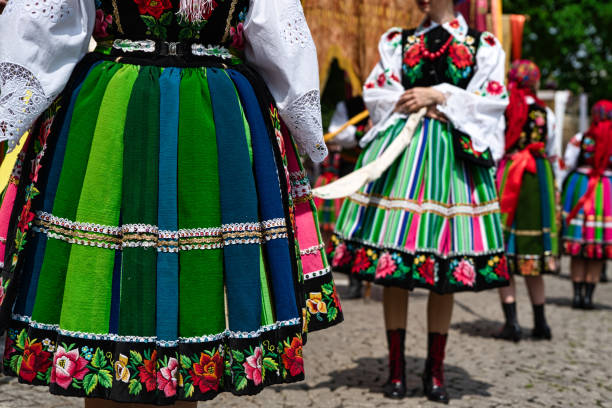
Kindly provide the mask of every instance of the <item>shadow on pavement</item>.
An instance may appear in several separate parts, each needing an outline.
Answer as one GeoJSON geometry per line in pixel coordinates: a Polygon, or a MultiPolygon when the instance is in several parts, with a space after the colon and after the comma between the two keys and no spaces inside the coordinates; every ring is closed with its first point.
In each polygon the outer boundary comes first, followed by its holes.
{"type": "MultiPolygon", "coordinates": [[[[563,307],[571,308],[571,304],[572,302],[569,296],[567,297],[547,297],[547,304],[563,307]]],[[[602,304],[597,302],[597,294],[596,291],[594,297],[595,307],[595,311],[600,310],[612,310],[612,306],[606,304],[602,304]]]]}
{"type": "MultiPolygon", "coordinates": [[[[305,386],[305,384],[291,384],[282,388],[293,388],[301,390],[308,389],[328,389],[332,391],[342,387],[350,389],[367,389],[370,393],[382,394],[383,386],[387,379],[387,366],[386,359],[381,358],[363,357],[354,361],[357,365],[351,368],[329,372],[330,380],[321,382],[313,386],[305,386]]],[[[493,385],[471,378],[469,373],[462,368],[457,366],[446,364],[445,369],[446,382],[451,398],[458,399],[468,395],[491,396],[488,390],[493,385]]],[[[406,364],[407,398],[414,397],[423,397],[421,377],[425,362],[423,358],[406,356],[406,364]]]]}

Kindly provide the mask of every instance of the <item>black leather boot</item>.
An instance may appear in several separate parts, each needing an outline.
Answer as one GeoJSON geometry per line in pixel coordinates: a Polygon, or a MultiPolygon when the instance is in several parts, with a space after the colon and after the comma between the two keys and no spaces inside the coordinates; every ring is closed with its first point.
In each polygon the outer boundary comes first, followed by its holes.
{"type": "Polygon", "coordinates": [[[516,306],[516,302],[510,303],[502,303],[502,306],[506,322],[505,323],[501,331],[493,336],[494,338],[499,339],[513,341],[518,343],[521,339],[522,335],[522,331],[517,319],[516,306]]]}
{"type": "Polygon", "coordinates": [[[445,350],[448,334],[428,333],[428,354],[423,375],[423,382],[424,392],[428,399],[432,401],[441,403],[448,404],[450,399],[444,383],[444,366],[445,350]]]}
{"type": "Polygon", "coordinates": [[[360,299],[362,296],[362,284],[361,280],[360,280],[355,277],[351,275],[349,275],[349,283],[348,292],[344,297],[343,295],[343,299],[360,299]]]}
{"type": "Polygon", "coordinates": [[[583,304],[583,309],[587,310],[591,310],[595,309],[595,306],[593,302],[593,295],[596,285],[597,284],[591,283],[586,283],[585,286],[585,294],[583,304]]]}
{"type": "Polygon", "coordinates": [[[540,340],[552,340],[552,335],[551,330],[547,323],[544,308],[544,304],[540,305],[533,305],[534,321],[534,328],[532,331],[532,338],[540,340]]]}
{"type": "Polygon", "coordinates": [[[582,309],[584,306],[584,291],[585,283],[583,282],[573,282],[574,294],[572,302],[572,308],[577,309],[582,309]]]}
{"type": "Polygon", "coordinates": [[[389,353],[389,378],[387,382],[383,387],[384,396],[388,398],[397,399],[401,399],[405,397],[406,393],[405,370],[405,357],[404,353],[405,331],[404,329],[397,329],[393,330],[388,330],[387,334],[389,353]]]}

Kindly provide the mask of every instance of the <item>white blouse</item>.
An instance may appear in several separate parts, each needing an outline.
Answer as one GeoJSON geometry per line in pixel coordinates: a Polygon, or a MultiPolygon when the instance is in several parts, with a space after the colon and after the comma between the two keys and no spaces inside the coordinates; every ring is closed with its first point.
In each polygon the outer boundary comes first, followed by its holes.
{"type": "MultiPolygon", "coordinates": [[[[504,113],[509,99],[504,85],[505,53],[496,38],[492,45],[483,39],[495,37],[489,33],[483,33],[476,57],[476,65],[474,74],[466,90],[445,82],[432,87],[445,94],[446,102],[437,108],[448,117],[454,127],[470,135],[475,151],[482,152],[489,148],[497,161],[504,154],[504,113]]],[[[364,101],[370,112],[374,127],[360,142],[363,147],[372,140],[378,132],[386,128],[404,115],[392,112],[397,102],[405,90],[401,83],[403,50],[401,44],[401,28],[392,28],[382,36],[379,45],[380,61],[370,75],[364,88],[364,101]]],[[[468,34],[468,25],[459,13],[456,20],[460,23],[454,27],[447,23],[441,26],[461,42],[468,34]]],[[[436,22],[431,22],[427,27],[423,24],[415,31],[415,36],[419,36],[439,26],[436,22]]]]}
{"type": "MultiPolygon", "coordinates": [[[[95,20],[95,9],[93,0],[10,0],[4,12],[0,17],[0,141],[8,140],[11,147],[63,90],[76,64],[87,51],[95,20]]],[[[313,161],[320,162],[327,156],[327,149],[323,140],[318,69],[316,50],[299,0],[252,0],[245,24],[246,58],[261,74],[278,104],[280,114],[292,133],[301,151],[309,155],[313,161]]]]}

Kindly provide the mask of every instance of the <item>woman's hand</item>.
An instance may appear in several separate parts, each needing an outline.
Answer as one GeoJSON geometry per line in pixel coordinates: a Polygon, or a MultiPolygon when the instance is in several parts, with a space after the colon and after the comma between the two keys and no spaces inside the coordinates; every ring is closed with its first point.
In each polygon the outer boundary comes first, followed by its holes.
{"type": "Polygon", "coordinates": [[[445,102],[445,98],[442,93],[430,87],[416,87],[408,90],[403,93],[396,105],[395,110],[397,112],[406,114],[415,112],[424,107],[435,107],[435,105],[442,104],[445,102]]]}
{"type": "Polygon", "coordinates": [[[428,107],[426,114],[427,117],[437,120],[443,123],[448,123],[448,118],[441,112],[437,109],[435,105],[433,105],[428,107]]]}

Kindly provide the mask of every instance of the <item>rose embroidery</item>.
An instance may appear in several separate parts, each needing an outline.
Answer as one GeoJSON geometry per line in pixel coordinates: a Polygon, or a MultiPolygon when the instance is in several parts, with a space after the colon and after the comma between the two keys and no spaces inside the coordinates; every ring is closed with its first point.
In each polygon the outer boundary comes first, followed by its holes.
{"type": "Polygon", "coordinates": [[[194,386],[198,386],[202,394],[212,390],[218,391],[221,377],[223,370],[223,361],[218,351],[212,356],[212,357],[205,353],[201,353],[200,359],[199,363],[194,364],[192,369],[189,372],[193,379],[194,386]]]}
{"type": "Polygon", "coordinates": [[[352,256],[345,243],[343,243],[337,246],[332,261],[333,266],[339,267],[344,265],[350,262],[352,256]]]}
{"type": "Polygon", "coordinates": [[[483,39],[488,45],[493,46],[496,44],[495,38],[491,35],[485,35],[483,39]]]}
{"type": "Polygon", "coordinates": [[[176,395],[177,383],[177,374],[179,366],[177,359],[173,358],[169,358],[167,367],[162,367],[157,374],[157,389],[164,392],[165,397],[171,397],[176,395]]]}
{"type": "Polygon", "coordinates": [[[232,38],[232,42],[231,47],[239,50],[243,49],[245,44],[244,39],[244,26],[242,22],[235,27],[236,28],[232,27],[230,29],[230,34],[232,38]]]}
{"type": "Polygon", "coordinates": [[[359,272],[367,269],[371,264],[367,256],[367,252],[366,252],[365,248],[362,247],[357,251],[354,263],[352,269],[352,273],[359,273],[359,272]]]}
{"type": "Polygon", "coordinates": [[[53,368],[51,374],[51,383],[55,383],[64,389],[68,389],[74,379],[82,380],[89,371],[87,367],[88,361],[79,355],[78,349],[74,349],[68,352],[60,345],[54,355],[53,364],[53,368]]]}
{"type": "Polygon", "coordinates": [[[420,49],[418,44],[416,44],[412,46],[405,52],[404,57],[404,62],[408,67],[412,68],[416,66],[421,60],[421,56],[420,49]]]}
{"type": "Polygon", "coordinates": [[[247,379],[253,380],[256,387],[262,383],[262,366],[263,356],[262,351],[260,347],[256,347],[253,355],[246,358],[246,362],[242,363],[245,370],[247,379]]]}
{"type": "Polygon", "coordinates": [[[133,0],[138,6],[140,14],[148,14],[152,16],[157,19],[159,19],[164,11],[172,8],[171,0],[133,0]]]}
{"type": "Polygon", "coordinates": [[[487,92],[491,95],[497,96],[503,93],[504,88],[502,84],[496,81],[490,81],[487,85],[487,92]]]}
{"type": "Polygon", "coordinates": [[[476,274],[473,266],[468,260],[463,260],[458,263],[453,272],[453,277],[460,283],[466,286],[473,287],[476,279],[476,274]]]}
{"type": "Polygon", "coordinates": [[[138,367],[139,373],[140,381],[145,384],[146,390],[150,392],[156,389],[156,374],[157,356],[157,352],[158,351],[154,350],[149,360],[145,359],[144,361],[144,365],[138,367]]]}
{"type": "Polygon", "coordinates": [[[449,54],[452,61],[455,66],[460,69],[463,69],[473,65],[473,57],[468,48],[464,44],[458,43],[453,43],[449,49],[449,54]]]}
{"type": "Polygon", "coordinates": [[[93,34],[94,38],[98,38],[100,39],[108,37],[107,29],[110,24],[111,26],[113,18],[112,15],[105,15],[104,11],[98,9],[96,11],[95,24],[93,34]]]}
{"type": "Polygon", "coordinates": [[[501,258],[495,268],[495,273],[500,277],[504,279],[509,279],[509,277],[507,265],[507,261],[505,257],[501,257],[501,258]]]}
{"type": "Polygon", "coordinates": [[[383,279],[388,276],[393,274],[397,270],[397,266],[391,255],[387,251],[381,255],[377,265],[375,279],[383,279]]]}
{"type": "Polygon", "coordinates": [[[51,357],[51,353],[43,351],[42,344],[37,342],[31,343],[29,339],[26,339],[21,366],[19,370],[19,376],[26,381],[31,383],[39,372],[45,372],[51,364],[50,357],[51,357]]]}
{"type": "Polygon", "coordinates": [[[418,269],[418,271],[422,278],[424,278],[427,284],[434,285],[435,281],[435,261],[430,258],[426,258],[422,264],[418,269]]]}
{"type": "Polygon", "coordinates": [[[291,376],[296,376],[303,373],[302,341],[299,337],[294,337],[291,342],[290,347],[284,347],[284,352],[282,356],[283,366],[290,372],[291,376]]]}

